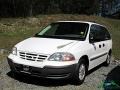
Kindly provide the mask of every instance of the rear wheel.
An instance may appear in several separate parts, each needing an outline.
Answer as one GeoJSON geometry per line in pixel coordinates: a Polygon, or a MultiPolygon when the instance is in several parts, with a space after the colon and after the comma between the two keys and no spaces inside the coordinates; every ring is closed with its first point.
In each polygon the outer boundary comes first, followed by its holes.
{"type": "Polygon", "coordinates": [[[112,54],[108,53],[106,60],[104,63],[105,66],[109,66],[111,62],[111,55],[112,54]]]}
{"type": "Polygon", "coordinates": [[[79,63],[79,66],[76,72],[75,73],[74,79],[76,84],[80,84],[79,85],[83,83],[85,79],[87,69],[85,63],[83,61],[79,63]]]}

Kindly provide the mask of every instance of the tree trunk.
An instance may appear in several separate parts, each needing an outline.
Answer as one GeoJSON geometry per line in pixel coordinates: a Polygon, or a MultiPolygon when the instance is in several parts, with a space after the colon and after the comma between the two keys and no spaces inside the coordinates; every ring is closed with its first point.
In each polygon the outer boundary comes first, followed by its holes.
{"type": "Polygon", "coordinates": [[[30,3],[29,14],[30,17],[33,16],[33,0],[31,0],[30,3]]]}
{"type": "Polygon", "coordinates": [[[14,12],[14,16],[16,16],[16,7],[15,2],[16,1],[12,0],[14,12]]]}

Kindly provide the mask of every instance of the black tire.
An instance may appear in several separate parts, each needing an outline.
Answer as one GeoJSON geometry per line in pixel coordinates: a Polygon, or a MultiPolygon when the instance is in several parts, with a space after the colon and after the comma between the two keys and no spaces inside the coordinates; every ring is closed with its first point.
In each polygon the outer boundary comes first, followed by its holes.
{"type": "Polygon", "coordinates": [[[87,70],[87,68],[84,62],[83,63],[83,58],[81,61],[80,59],[79,65],[75,73],[74,77],[74,81],[76,85],[81,85],[84,81],[86,76],[87,70]]]}
{"type": "Polygon", "coordinates": [[[111,62],[111,55],[112,54],[108,53],[106,60],[104,63],[104,66],[109,66],[111,62]]]}

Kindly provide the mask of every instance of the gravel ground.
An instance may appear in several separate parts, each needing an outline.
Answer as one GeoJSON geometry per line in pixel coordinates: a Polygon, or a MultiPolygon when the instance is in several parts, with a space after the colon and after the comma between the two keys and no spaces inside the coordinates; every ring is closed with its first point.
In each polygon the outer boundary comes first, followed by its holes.
{"type": "Polygon", "coordinates": [[[85,80],[83,84],[81,85],[73,85],[75,84],[71,82],[73,81],[67,80],[59,80],[43,79],[34,77],[24,76],[20,76],[20,78],[14,78],[11,73],[6,59],[2,60],[0,60],[0,90],[116,90],[115,88],[117,87],[118,88],[117,90],[120,90],[120,87],[119,89],[120,83],[120,76],[119,78],[120,72],[120,63],[116,60],[113,61],[113,57],[112,60],[112,62],[110,66],[108,67],[104,67],[106,66],[101,65],[94,69],[90,71],[85,80]]]}

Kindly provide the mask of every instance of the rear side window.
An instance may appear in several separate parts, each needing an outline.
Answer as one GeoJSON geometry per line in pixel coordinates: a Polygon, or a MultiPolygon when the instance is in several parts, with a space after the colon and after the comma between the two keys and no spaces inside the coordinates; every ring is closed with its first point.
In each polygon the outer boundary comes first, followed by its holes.
{"type": "Polygon", "coordinates": [[[111,37],[108,31],[105,27],[101,27],[101,30],[103,34],[104,40],[110,40],[111,38],[111,37]]]}
{"type": "Polygon", "coordinates": [[[111,38],[109,33],[106,28],[98,25],[92,25],[90,30],[90,34],[94,36],[95,40],[95,42],[103,41],[108,40],[112,39],[111,38]]]}

